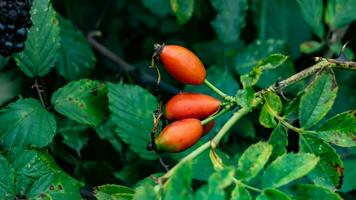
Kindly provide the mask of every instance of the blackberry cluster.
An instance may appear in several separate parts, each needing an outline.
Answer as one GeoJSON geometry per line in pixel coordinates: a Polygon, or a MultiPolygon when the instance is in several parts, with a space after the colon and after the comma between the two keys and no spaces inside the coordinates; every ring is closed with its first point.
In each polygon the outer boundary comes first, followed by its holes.
{"type": "Polygon", "coordinates": [[[30,16],[31,5],[32,0],[0,0],[0,55],[5,56],[9,56],[15,52],[21,52],[25,47],[24,43],[27,38],[27,33],[28,29],[32,26],[32,22],[30,16]]]}

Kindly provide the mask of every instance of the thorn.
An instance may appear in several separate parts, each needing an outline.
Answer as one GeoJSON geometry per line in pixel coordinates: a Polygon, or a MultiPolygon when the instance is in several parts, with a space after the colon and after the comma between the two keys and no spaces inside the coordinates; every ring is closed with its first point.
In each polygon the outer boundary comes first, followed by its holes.
{"type": "Polygon", "coordinates": [[[347,46],[349,42],[346,42],[342,47],[340,50],[338,58],[335,60],[344,61],[348,60],[345,53],[346,46],[347,46]]]}

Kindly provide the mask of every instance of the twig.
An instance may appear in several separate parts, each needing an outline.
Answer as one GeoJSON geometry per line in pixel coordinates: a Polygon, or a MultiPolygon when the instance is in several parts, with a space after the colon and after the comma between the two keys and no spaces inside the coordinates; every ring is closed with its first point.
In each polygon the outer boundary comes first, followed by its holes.
{"type": "Polygon", "coordinates": [[[166,83],[162,82],[161,81],[159,85],[157,85],[157,79],[152,76],[151,75],[140,72],[136,67],[127,62],[123,59],[108,49],[95,39],[95,37],[101,36],[101,32],[99,31],[92,31],[87,34],[87,39],[90,44],[101,54],[117,64],[120,68],[119,69],[129,73],[139,81],[141,85],[145,87],[145,86],[149,85],[153,87],[157,87],[169,94],[175,94],[179,92],[179,91],[180,90],[173,86],[166,83]]]}
{"type": "Polygon", "coordinates": [[[42,94],[43,90],[41,90],[41,86],[38,84],[38,80],[39,79],[35,78],[35,84],[31,87],[34,88],[35,88],[39,97],[41,103],[44,108],[46,108],[46,106],[43,99],[42,94]]]}

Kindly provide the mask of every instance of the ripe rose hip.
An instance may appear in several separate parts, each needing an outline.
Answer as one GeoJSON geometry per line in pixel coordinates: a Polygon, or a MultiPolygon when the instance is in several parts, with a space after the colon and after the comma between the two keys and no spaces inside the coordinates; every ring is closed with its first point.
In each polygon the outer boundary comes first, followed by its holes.
{"type": "Polygon", "coordinates": [[[156,147],[159,152],[169,152],[174,153],[183,151],[192,146],[200,139],[203,133],[203,128],[201,122],[197,119],[190,118],[176,121],[166,126],[155,140],[156,147]]]}
{"type": "Polygon", "coordinates": [[[206,77],[206,71],[201,61],[193,52],[188,49],[181,46],[175,45],[165,45],[161,47],[159,55],[160,59],[168,73],[181,83],[189,84],[198,85],[203,83],[206,77]]]}
{"type": "Polygon", "coordinates": [[[176,120],[188,118],[196,118],[202,120],[213,114],[219,110],[221,102],[219,100],[212,97],[208,95],[196,93],[181,93],[172,97],[167,103],[165,109],[165,115],[168,120],[176,120]]]}

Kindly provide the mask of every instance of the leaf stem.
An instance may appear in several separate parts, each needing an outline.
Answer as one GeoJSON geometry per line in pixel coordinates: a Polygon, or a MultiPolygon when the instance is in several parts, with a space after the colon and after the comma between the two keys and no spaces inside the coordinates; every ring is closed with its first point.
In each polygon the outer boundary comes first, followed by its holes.
{"type": "Polygon", "coordinates": [[[230,100],[229,96],[216,87],[206,79],[205,78],[204,83],[205,85],[214,92],[220,96],[224,99],[226,100],[230,100]]]}
{"type": "Polygon", "coordinates": [[[46,108],[46,106],[43,99],[42,94],[43,90],[41,90],[41,86],[38,84],[38,80],[39,79],[35,78],[35,84],[33,86],[36,90],[38,94],[40,101],[43,107],[46,108]]]}
{"type": "Polygon", "coordinates": [[[201,121],[202,125],[205,125],[214,120],[218,118],[232,109],[231,106],[229,106],[229,105],[225,107],[217,113],[201,121]]]}
{"type": "Polygon", "coordinates": [[[172,174],[174,174],[177,169],[178,168],[185,163],[190,161],[192,160],[203,152],[211,146],[212,147],[216,147],[216,146],[224,135],[228,132],[235,123],[242,117],[249,112],[249,109],[245,108],[243,108],[238,111],[234,113],[232,117],[228,120],[220,130],[218,133],[212,140],[205,143],[196,149],[181,160],[172,168],[164,175],[161,178],[162,182],[163,182],[169,178],[172,174]]]}

